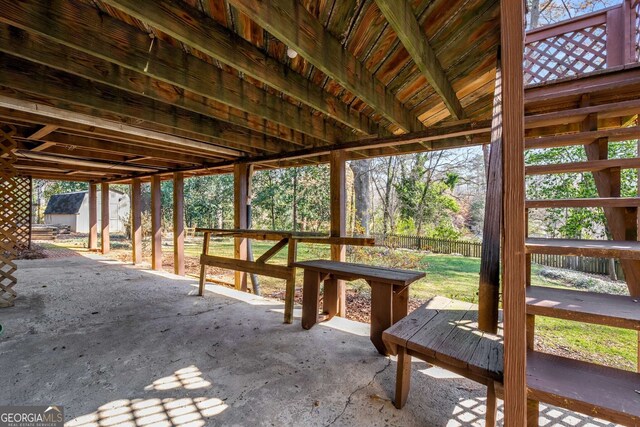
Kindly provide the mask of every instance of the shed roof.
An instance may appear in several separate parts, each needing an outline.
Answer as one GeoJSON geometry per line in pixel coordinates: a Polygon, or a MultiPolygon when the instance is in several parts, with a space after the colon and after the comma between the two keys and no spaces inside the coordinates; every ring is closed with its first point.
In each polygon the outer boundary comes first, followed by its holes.
{"type": "Polygon", "coordinates": [[[77,192],[58,194],[51,196],[45,210],[45,214],[78,214],[84,198],[87,193],[85,190],[81,192],[77,192]]]}

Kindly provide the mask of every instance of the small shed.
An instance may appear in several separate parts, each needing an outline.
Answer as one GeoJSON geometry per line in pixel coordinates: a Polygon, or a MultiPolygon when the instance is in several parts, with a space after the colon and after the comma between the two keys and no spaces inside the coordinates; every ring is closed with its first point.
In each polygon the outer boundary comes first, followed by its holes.
{"type": "MultiPolygon", "coordinates": [[[[44,223],[50,225],[69,225],[72,232],[85,233],[89,233],[89,204],[88,191],[82,191],[80,192],[65,193],[53,195],[49,200],[45,212],[44,223]]],[[[130,209],[130,200],[128,195],[120,191],[111,189],[109,193],[110,205],[110,219],[109,224],[110,232],[124,232],[129,223],[130,209]]],[[[97,203],[99,213],[101,208],[101,197],[98,191],[97,203]]],[[[101,229],[101,218],[98,214],[98,229],[101,229]]]]}

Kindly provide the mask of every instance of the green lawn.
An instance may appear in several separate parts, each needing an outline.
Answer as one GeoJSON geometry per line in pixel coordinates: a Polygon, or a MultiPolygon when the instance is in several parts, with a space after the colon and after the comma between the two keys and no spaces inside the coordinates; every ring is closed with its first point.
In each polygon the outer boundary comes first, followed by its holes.
{"type": "MultiPolygon", "coordinates": [[[[412,298],[425,299],[437,295],[459,300],[477,303],[477,298],[480,260],[476,258],[467,258],[459,256],[432,254],[401,250],[391,250],[383,248],[355,248],[348,255],[347,261],[419,269],[427,273],[426,277],[412,285],[411,294],[412,298]]],[[[636,369],[638,332],[614,328],[586,324],[542,317],[537,317],[536,322],[537,343],[546,350],[551,350],[583,359],[631,370],[636,369]]],[[[300,244],[298,248],[298,260],[325,259],[329,257],[329,248],[324,245],[314,245],[300,244]]],[[[213,255],[233,257],[233,243],[231,239],[212,240],[209,252],[213,255]]],[[[532,271],[532,285],[566,287],[566,283],[556,280],[545,279],[538,274],[541,267],[534,264],[532,271]]],[[[281,280],[264,277],[260,279],[264,293],[274,290],[284,290],[284,284],[281,280]]],[[[185,243],[186,256],[197,257],[201,254],[201,239],[185,243]]],[[[253,241],[254,258],[258,257],[272,246],[275,242],[253,241]]],[[[278,264],[286,264],[287,254],[286,248],[269,261],[278,264]]],[[[57,244],[73,249],[82,246],[76,241],[62,241],[57,244]]],[[[349,286],[357,288],[361,291],[368,292],[368,286],[362,282],[353,282],[349,286]]],[[[172,252],[172,246],[163,246],[163,251],[172,252]]],[[[298,271],[298,283],[302,282],[302,272],[298,271]]]]}

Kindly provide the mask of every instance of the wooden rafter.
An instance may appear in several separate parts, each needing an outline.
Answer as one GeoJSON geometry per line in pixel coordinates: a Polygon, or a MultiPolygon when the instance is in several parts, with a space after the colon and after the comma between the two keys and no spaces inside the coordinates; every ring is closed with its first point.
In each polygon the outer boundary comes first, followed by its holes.
{"type": "Polygon", "coordinates": [[[378,134],[378,126],[366,116],[351,109],[302,76],[294,72],[279,62],[265,55],[263,51],[246,41],[238,37],[206,15],[183,2],[177,3],[164,0],[160,1],[146,0],[106,0],[105,2],[154,27],[180,41],[254,78],[288,95],[350,127],[366,134],[378,134]]]}
{"type": "Polygon", "coordinates": [[[426,36],[419,25],[410,3],[406,0],[375,0],[378,6],[419,69],[429,83],[442,99],[453,117],[457,119],[464,119],[466,114],[454,90],[426,36]]]}
{"type": "Polygon", "coordinates": [[[387,119],[407,132],[418,130],[422,127],[421,123],[400,103],[392,92],[388,89],[353,55],[344,48],[338,39],[325,29],[321,23],[296,0],[229,0],[229,2],[273,35],[303,56],[306,60],[358,97],[387,119]]]}
{"type": "MultiPolygon", "coordinates": [[[[147,34],[140,32],[132,32],[130,26],[107,16],[98,16],[94,8],[72,5],[75,12],[88,16],[97,27],[87,25],[85,18],[83,30],[84,37],[76,37],[72,32],[61,30],[76,25],[64,10],[52,9],[40,2],[33,2],[29,9],[42,19],[21,20],[21,16],[4,15],[2,19],[45,35],[54,42],[14,29],[10,30],[6,24],[0,26],[0,50],[10,54],[136,93],[142,93],[159,101],[171,103],[198,113],[225,120],[238,125],[256,127],[259,123],[249,124],[243,115],[228,114],[228,106],[280,124],[281,130],[274,126],[262,126],[263,132],[278,136],[292,129],[312,138],[332,143],[348,138],[339,127],[333,126],[321,117],[313,114],[308,107],[300,108],[217,67],[184,52],[159,39],[154,39],[152,45],[147,34]],[[188,91],[178,98],[157,80],[188,91]],[[126,46],[114,35],[123,34],[127,29],[126,46]],[[45,14],[41,9],[52,11],[45,14]]],[[[20,4],[22,8],[27,8],[28,1],[20,4]]],[[[305,143],[304,138],[297,138],[301,143],[305,143]]]]}

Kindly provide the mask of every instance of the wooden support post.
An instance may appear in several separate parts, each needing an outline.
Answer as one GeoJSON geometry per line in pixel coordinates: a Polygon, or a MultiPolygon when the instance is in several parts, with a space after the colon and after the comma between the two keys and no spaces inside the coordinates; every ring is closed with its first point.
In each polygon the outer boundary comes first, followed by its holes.
{"type": "Polygon", "coordinates": [[[89,183],[89,190],[88,194],[89,200],[89,228],[88,247],[90,251],[97,251],[98,245],[98,225],[97,220],[98,216],[97,209],[97,185],[94,183],[89,183]]]}
{"type": "Polygon", "coordinates": [[[181,276],[185,275],[184,248],[184,176],[182,172],[174,173],[173,192],[173,234],[174,256],[174,273],[181,276]]]}
{"type": "Polygon", "coordinates": [[[101,186],[101,249],[103,254],[109,253],[110,249],[109,222],[110,224],[110,200],[109,183],[102,183],[101,186]]]}
{"type": "MultiPolygon", "coordinates": [[[[346,234],[346,155],[345,151],[332,151],[330,154],[330,201],[331,223],[330,232],[332,237],[344,237],[346,234]]],[[[337,284],[339,307],[337,315],[343,317],[346,315],[346,288],[344,280],[337,280],[337,284]]],[[[346,245],[341,245],[331,244],[331,259],[334,261],[346,261],[346,245]]]]}
{"type": "Polygon", "coordinates": [[[502,220],[502,89],[501,64],[498,60],[494,93],[491,139],[491,148],[487,178],[487,184],[480,271],[479,290],[479,329],[496,334],[498,327],[500,272],[500,254],[501,238],[500,231],[502,220]]]}
{"type": "MultiPolygon", "coordinates": [[[[236,164],[234,167],[234,228],[239,229],[247,229],[247,203],[250,175],[250,166],[246,164],[236,164]]],[[[242,260],[247,260],[247,238],[235,238],[234,243],[234,258],[242,260]]],[[[235,288],[243,291],[247,291],[247,272],[235,271],[235,288]]]]}
{"type": "Polygon", "coordinates": [[[524,88],[523,84],[524,2],[517,0],[505,0],[500,3],[501,13],[501,34],[503,145],[503,212],[504,216],[503,225],[504,242],[503,246],[504,322],[504,407],[504,426],[525,426],[527,421],[526,352],[526,312],[525,201],[524,134],[524,88]]]}
{"type": "Polygon", "coordinates": [[[152,228],[151,232],[152,242],[152,270],[162,270],[162,239],[161,216],[161,181],[158,175],[151,176],[151,216],[152,228]]]}
{"type": "MultiPolygon", "coordinates": [[[[206,280],[206,264],[201,262],[200,277],[199,284],[199,288],[198,295],[203,297],[206,280]]],[[[211,233],[209,232],[204,232],[203,241],[203,247],[202,254],[208,256],[211,233]]]]}
{"type": "Polygon", "coordinates": [[[141,205],[141,180],[137,178],[132,180],[131,187],[131,228],[132,250],[132,258],[133,264],[138,264],[142,262],[142,227],[141,220],[142,216],[141,214],[142,210],[141,205]]]}
{"type": "Polygon", "coordinates": [[[297,252],[297,243],[296,239],[288,239],[288,261],[287,263],[291,270],[290,278],[286,280],[285,301],[284,323],[290,324],[293,323],[293,313],[295,301],[296,275],[296,267],[292,266],[296,262],[297,252]]]}

